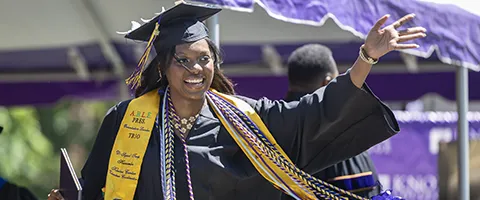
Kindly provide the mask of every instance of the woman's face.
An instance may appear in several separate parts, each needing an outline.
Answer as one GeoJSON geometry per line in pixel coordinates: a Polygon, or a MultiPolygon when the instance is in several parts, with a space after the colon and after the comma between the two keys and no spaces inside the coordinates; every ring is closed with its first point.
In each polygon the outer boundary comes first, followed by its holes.
{"type": "Polygon", "coordinates": [[[205,93],[210,87],[212,83],[214,72],[214,56],[210,50],[207,40],[203,39],[195,42],[177,45],[175,50],[175,54],[169,67],[167,68],[166,73],[173,96],[178,96],[187,100],[196,100],[204,98],[205,93]],[[185,67],[189,69],[188,71],[185,67]]]}

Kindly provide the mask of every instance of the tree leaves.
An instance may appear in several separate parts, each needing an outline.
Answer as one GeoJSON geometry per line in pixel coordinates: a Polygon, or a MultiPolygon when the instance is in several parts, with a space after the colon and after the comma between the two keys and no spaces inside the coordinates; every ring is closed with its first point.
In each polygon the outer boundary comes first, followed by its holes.
{"type": "Polygon", "coordinates": [[[68,150],[78,175],[81,168],[90,150],[95,138],[101,122],[106,112],[114,103],[110,102],[93,102],[71,101],[63,101],[53,106],[29,107],[9,107],[11,108],[0,107],[0,125],[4,127],[4,131],[0,136],[0,176],[11,182],[28,188],[40,199],[45,198],[49,191],[53,188],[58,188],[60,160],[60,148],[64,147],[68,150]]]}

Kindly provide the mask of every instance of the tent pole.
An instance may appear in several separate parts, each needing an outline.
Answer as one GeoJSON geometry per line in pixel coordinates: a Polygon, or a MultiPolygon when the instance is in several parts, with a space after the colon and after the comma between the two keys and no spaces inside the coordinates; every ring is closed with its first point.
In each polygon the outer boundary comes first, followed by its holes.
{"type": "Polygon", "coordinates": [[[459,175],[458,177],[460,200],[466,200],[470,199],[469,182],[469,126],[467,117],[468,109],[468,68],[459,66],[458,65],[456,75],[456,88],[457,102],[456,100],[458,116],[457,127],[458,155],[458,167],[459,175]]]}
{"type": "Polygon", "coordinates": [[[126,99],[130,96],[128,88],[124,81],[125,77],[125,64],[114,46],[111,42],[110,38],[101,19],[98,14],[95,10],[93,5],[90,0],[82,0],[78,1],[81,5],[77,6],[80,8],[79,11],[82,15],[85,21],[91,29],[93,33],[96,37],[100,45],[103,54],[106,58],[113,66],[114,72],[118,79],[119,83],[118,87],[120,95],[119,100],[126,99]]]}
{"type": "Polygon", "coordinates": [[[209,30],[210,38],[217,46],[219,49],[220,43],[220,34],[219,25],[218,14],[213,15],[215,16],[210,17],[207,21],[207,26],[209,30]]]}

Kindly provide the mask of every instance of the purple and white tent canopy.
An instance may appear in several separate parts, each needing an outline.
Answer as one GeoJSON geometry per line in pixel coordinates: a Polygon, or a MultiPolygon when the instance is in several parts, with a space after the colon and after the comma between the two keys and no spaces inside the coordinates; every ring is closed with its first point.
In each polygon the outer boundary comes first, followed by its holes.
{"type": "MultiPolygon", "coordinates": [[[[173,6],[173,0],[143,1],[123,1],[113,0],[91,1],[71,1],[53,0],[44,2],[32,0],[5,1],[0,8],[0,17],[5,19],[0,39],[0,92],[15,91],[7,98],[0,98],[0,105],[21,105],[35,103],[52,103],[61,98],[67,96],[90,98],[109,98],[118,97],[118,90],[105,89],[118,87],[114,73],[118,62],[124,65],[126,74],[135,66],[142,49],[134,42],[126,41],[116,31],[129,30],[131,19],[150,18],[163,6],[168,7],[173,6]],[[48,93],[42,93],[56,98],[37,98],[40,94],[29,92],[19,95],[15,89],[22,86],[39,92],[44,87],[51,87],[48,93]],[[117,60],[111,58],[111,51],[106,51],[101,42],[109,43],[110,49],[116,51],[117,60]],[[102,30],[94,26],[95,18],[102,30]],[[91,2],[88,7],[79,2],[91,2]],[[89,17],[92,13],[96,14],[96,18],[89,17]],[[80,65],[72,63],[79,60],[80,65]],[[100,71],[103,75],[94,74],[100,71]]],[[[261,66],[263,61],[262,50],[265,44],[272,45],[284,62],[294,48],[306,43],[315,42],[325,44],[331,48],[340,65],[348,66],[355,61],[361,40],[358,36],[363,36],[370,25],[380,16],[392,8],[392,18],[411,12],[417,12],[417,19],[413,22],[422,24],[427,18],[421,11],[438,7],[446,10],[444,14],[446,20],[429,22],[425,25],[429,30],[429,37],[421,45],[424,52],[413,52],[426,56],[432,54],[428,59],[419,58],[420,68],[429,66],[437,68],[439,59],[444,61],[460,59],[473,69],[478,70],[479,45],[479,17],[459,9],[452,9],[447,5],[438,5],[423,1],[402,1],[401,5],[395,1],[390,2],[385,0],[347,1],[316,0],[312,1],[298,1],[210,0],[202,0],[211,3],[217,3],[235,10],[248,11],[248,14],[240,12],[225,10],[220,13],[220,44],[226,55],[224,69],[231,69],[235,66],[261,66]],[[252,12],[255,2],[267,9],[268,14],[260,10],[252,12]],[[426,48],[430,45],[440,49],[440,56],[426,48]],[[304,26],[283,21],[315,25],[322,25],[322,27],[304,26]],[[298,6],[307,12],[295,12],[292,6],[298,6]],[[442,28],[440,22],[446,26],[450,23],[457,23],[449,28],[442,28]],[[307,13],[314,14],[317,10],[320,15],[308,17],[307,13]],[[444,46],[429,39],[437,38],[444,46]],[[426,9],[414,8],[417,4],[426,9]],[[284,21],[272,19],[269,15],[284,21]],[[465,25],[458,28],[456,24],[465,25]],[[288,4],[273,4],[284,2],[288,4]]],[[[391,52],[383,57],[376,69],[390,68],[391,65],[405,66],[399,52],[391,52]]],[[[390,99],[399,94],[385,93],[380,97],[390,99]]],[[[425,85],[434,83],[425,79],[425,85]]],[[[477,95],[471,95],[471,99],[477,99],[477,95]]],[[[406,72],[397,77],[407,76],[406,72]]],[[[446,98],[453,99],[452,93],[446,98]]],[[[463,6],[467,8],[475,8],[475,6],[463,6]]],[[[246,96],[253,92],[246,91],[246,96]]],[[[418,77],[412,73],[411,78],[418,77]]],[[[420,90],[413,93],[421,94],[420,90]]],[[[375,79],[383,78],[379,75],[375,79]]]]}
{"type": "Polygon", "coordinates": [[[431,56],[434,51],[442,62],[454,65],[460,65],[480,72],[480,10],[475,6],[474,1],[420,0],[405,0],[401,1],[383,0],[364,0],[360,1],[342,0],[312,0],[308,1],[300,0],[197,0],[195,1],[213,4],[229,9],[246,12],[252,12],[256,2],[266,10],[269,15],[277,19],[293,23],[322,26],[328,18],[332,18],[339,27],[363,39],[377,19],[386,14],[392,15],[387,24],[409,13],[415,13],[417,18],[405,26],[424,26],[428,32],[428,37],[417,40],[420,48],[413,50],[405,50],[404,52],[417,56],[426,58],[431,56]]]}
{"type": "MultiPolygon", "coordinates": [[[[169,7],[173,6],[173,0],[141,1],[124,1],[112,0],[90,1],[75,1],[53,0],[47,1],[22,0],[4,2],[0,8],[0,18],[5,19],[0,39],[0,92],[10,98],[0,98],[0,105],[16,105],[53,103],[62,98],[69,96],[93,99],[110,99],[119,97],[119,78],[114,73],[122,64],[126,75],[135,66],[143,49],[137,43],[123,39],[116,31],[128,30],[130,26],[129,21],[134,20],[141,21],[140,18],[151,18],[162,6],[169,7]],[[31,89],[30,92],[24,92],[20,88],[31,89]],[[90,2],[87,6],[80,2],[90,2]]],[[[258,68],[263,65],[262,48],[266,45],[271,45],[284,61],[293,50],[303,44],[313,42],[325,44],[331,48],[338,63],[344,66],[348,66],[355,61],[361,41],[358,37],[336,25],[334,21],[322,17],[317,25],[323,24],[321,28],[290,23],[271,18],[262,9],[249,13],[236,12],[226,9],[219,14],[221,46],[226,55],[224,70],[240,71],[247,65],[258,68]]],[[[395,65],[405,72],[405,65],[399,52],[392,52],[383,57],[376,69],[388,69],[395,65]]],[[[437,54],[426,59],[418,58],[420,68],[435,68],[440,65],[437,54]]],[[[236,6],[244,10],[252,9],[253,1],[244,1],[236,6]]],[[[257,91],[245,90],[242,85],[246,85],[239,81],[239,89],[246,95],[255,96],[257,91]]],[[[386,92],[380,97],[390,99],[398,97],[398,93],[386,92]]],[[[413,93],[422,95],[429,92],[415,86],[413,93]]],[[[371,78],[379,80],[387,78],[383,73],[371,78]]],[[[408,76],[412,79],[418,75],[398,74],[398,78],[408,76]]],[[[388,82],[392,85],[383,85],[385,92],[397,82],[388,82]]],[[[250,75],[242,75],[238,80],[248,80],[250,75]]],[[[425,79],[423,85],[436,85],[425,79]]],[[[274,8],[272,3],[282,1],[264,1],[274,8]]],[[[447,98],[454,99],[453,93],[449,92],[447,98]]],[[[470,96],[473,100],[478,98],[479,94],[470,96]]],[[[445,64],[442,69],[450,69],[445,64]]],[[[279,97],[278,93],[270,97],[279,97]]],[[[336,17],[336,21],[344,18],[336,17]]],[[[247,71],[255,71],[250,67],[247,71]]],[[[405,100],[406,97],[395,100],[405,100]]],[[[428,80],[434,79],[433,75],[428,80]]],[[[230,0],[223,2],[235,2],[230,0]]]]}

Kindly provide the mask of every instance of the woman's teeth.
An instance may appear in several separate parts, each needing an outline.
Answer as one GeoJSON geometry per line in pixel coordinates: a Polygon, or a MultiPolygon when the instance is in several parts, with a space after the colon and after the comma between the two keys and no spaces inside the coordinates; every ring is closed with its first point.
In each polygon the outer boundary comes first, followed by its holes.
{"type": "Polygon", "coordinates": [[[186,83],[190,83],[195,84],[202,83],[203,82],[203,78],[198,78],[200,79],[191,79],[185,80],[186,83]]]}

